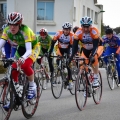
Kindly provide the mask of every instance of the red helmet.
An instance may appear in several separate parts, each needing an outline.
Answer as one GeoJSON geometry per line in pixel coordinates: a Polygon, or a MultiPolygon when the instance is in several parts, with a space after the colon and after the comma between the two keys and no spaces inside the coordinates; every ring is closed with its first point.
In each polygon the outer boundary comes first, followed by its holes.
{"type": "Polygon", "coordinates": [[[10,13],[8,15],[8,20],[7,18],[8,24],[21,24],[23,19],[23,18],[22,14],[15,12],[10,13]]]}
{"type": "Polygon", "coordinates": [[[43,36],[47,35],[47,29],[43,28],[42,28],[39,33],[41,35],[39,36],[43,36]]]}

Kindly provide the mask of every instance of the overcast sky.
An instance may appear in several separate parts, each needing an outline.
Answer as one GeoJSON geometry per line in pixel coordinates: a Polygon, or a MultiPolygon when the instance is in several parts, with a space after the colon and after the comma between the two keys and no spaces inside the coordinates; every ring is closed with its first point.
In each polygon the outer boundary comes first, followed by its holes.
{"type": "Polygon", "coordinates": [[[118,27],[120,26],[120,0],[98,0],[98,3],[103,5],[103,9],[105,12],[103,14],[103,23],[106,25],[108,25],[113,28],[118,27]]]}

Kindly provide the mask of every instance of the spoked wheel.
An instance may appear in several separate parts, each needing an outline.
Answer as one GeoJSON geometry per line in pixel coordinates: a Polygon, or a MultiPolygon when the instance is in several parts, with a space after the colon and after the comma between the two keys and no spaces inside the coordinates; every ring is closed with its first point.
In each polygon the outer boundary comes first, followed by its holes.
{"type": "Polygon", "coordinates": [[[29,100],[26,98],[26,97],[28,93],[27,90],[28,92],[28,88],[29,86],[27,81],[25,84],[25,86],[23,90],[23,93],[22,102],[23,100],[22,105],[22,110],[23,114],[27,119],[31,118],[34,114],[37,108],[39,102],[40,96],[40,85],[37,78],[35,76],[35,81],[37,88],[36,95],[33,99],[29,100]]]}
{"type": "Polygon", "coordinates": [[[93,88],[93,94],[92,92],[94,102],[97,104],[99,104],[101,100],[102,94],[102,79],[100,71],[99,72],[98,76],[99,75],[98,79],[99,77],[99,86],[95,88],[93,88]]]}
{"type": "Polygon", "coordinates": [[[87,90],[88,92],[87,85],[86,75],[80,72],[79,71],[78,75],[75,85],[75,98],[78,109],[81,111],[83,110],[86,104],[87,100],[87,92],[88,94],[87,90]]]}
{"type": "Polygon", "coordinates": [[[35,76],[37,79],[39,84],[40,90],[40,94],[41,96],[42,92],[44,81],[43,82],[44,79],[42,74],[40,73],[42,72],[37,72],[36,71],[35,76]]]}
{"type": "Polygon", "coordinates": [[[75,67],[71,69],[72,78],[73,84],[73,89],[71,90],[70,91],[71,94],[74,95],[75,95],[75,84],[77,77],[78,73],[78,69],[77,66],[73,66],[75,67]]]}
{"type": "Polygon", "coordinates": [[[118,88],[119,86],[119,80],[117,68],[115,68],[115,70],[113,74],[114,76],[113,77],[118,88]]]}
{"type": "Polygon", "coordinates": [[[0,80],[0,120],[8,120],[10,116],[13,109],[13,102],[14,104],[13,99],[13,94],[12,91],[11,93],[9,89],[9,92],[7,92],[8,90],[7,91],[8,87],[8,82],[7,81],[3,79],[4,80],[0,80]],[[5,106],[6,104],[10,104],[9,108],[7,109],[3,108],[4,104],[5,106]]]}
{"type": "Polygon", "coordinates": [[[111,90],[115,89],[114,88],[114,84],[113,73],[112,71],[114,71],[112,69],[112,65],[108,64],[107,66],[107,70],[106,71],[108,84],[111,90]]]}
{"type": "Polygon", "coordinates": [[[63,86],[62,75],[60,70],[54,70],[53,75],[51,79],[51,87],[52,93],[54,97],[54,98],[58,99],[61,95],[62,94],[63,86]]]}

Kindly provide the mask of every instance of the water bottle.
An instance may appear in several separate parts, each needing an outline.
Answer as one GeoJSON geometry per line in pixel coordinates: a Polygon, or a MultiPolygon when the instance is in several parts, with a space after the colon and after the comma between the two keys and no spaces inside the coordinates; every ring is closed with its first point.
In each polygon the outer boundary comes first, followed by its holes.
{"type": "Polygon", "coordinates": [[[22,97],[23,87],[22,85],[18,85],[20,84],[16,82],[14,82],[14,86],[17,93],[19,97],[22,97]]]}

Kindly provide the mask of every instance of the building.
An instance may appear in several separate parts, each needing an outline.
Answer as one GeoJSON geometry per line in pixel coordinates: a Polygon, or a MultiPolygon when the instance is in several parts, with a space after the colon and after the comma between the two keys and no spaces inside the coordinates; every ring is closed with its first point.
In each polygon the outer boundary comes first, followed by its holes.
{"type": "Polygon", "coordinates": [[[0,10],[3,14],[5,18],[6,17],[8,13],[15,11],[18,12],[22,13],[24,17],[24,21],[23,23],[27,24],[30,28],[34,30],[35,33],[38,33],[41,28],[44,27],[48,29],[49,33],[49,34],[54,35],[56,31],[62,29],[62,25],[64,22],[68,22],[72,23],[73,26],[80,26],[80,19],[84,16],[90,16],[93,20],[93,26],[97,27],[99,30],[100,31],[101,31],[101,27],[102,15],[101,11],[103,10],[103,6],[97,4],[97,0],[0,0],[0,10]]]}

